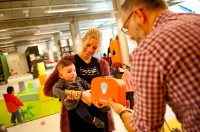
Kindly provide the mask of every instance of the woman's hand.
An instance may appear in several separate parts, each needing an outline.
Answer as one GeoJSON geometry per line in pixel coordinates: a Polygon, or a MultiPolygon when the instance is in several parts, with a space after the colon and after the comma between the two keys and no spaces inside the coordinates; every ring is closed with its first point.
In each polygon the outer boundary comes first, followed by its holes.
{"type": "Polygon", "coordinates": [[[94,105],[98,108],[101,108],[107,105],[100,104],[99,101],[93,100],[95,101],[92,101],[94,105]]]}
{"type": "Polygon", "coordinates": [[[89,106],[92,104],[91,97],[91,90],[85,90],[87,91],[82,91],[82,95],[81,99],[83,102],[89,106]]]}

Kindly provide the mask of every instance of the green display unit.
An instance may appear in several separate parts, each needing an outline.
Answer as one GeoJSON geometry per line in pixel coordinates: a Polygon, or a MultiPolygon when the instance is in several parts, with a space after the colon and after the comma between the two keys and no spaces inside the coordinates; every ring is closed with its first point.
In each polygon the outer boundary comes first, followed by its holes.
{"type": "Polygon", "coordinates": [[[4,52],[0,52],[0,85],[6,84],[7,82],[7,80],[10,74],[9,75],[9,70],[6,57],[3,53],[4,52]]]}

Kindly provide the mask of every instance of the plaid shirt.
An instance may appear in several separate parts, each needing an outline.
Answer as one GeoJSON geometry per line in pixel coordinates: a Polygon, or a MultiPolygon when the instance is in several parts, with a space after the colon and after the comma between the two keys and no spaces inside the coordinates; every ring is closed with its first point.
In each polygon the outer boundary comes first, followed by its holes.
{"type": "Polygon", "coordinates": [[[158,132],[163,125],[165,112],[167,103],[171,107],[177,118],[188,132],[195,132],[200,131],[200,57],[200,15],[173,13],[169,11],[164,11],[156,20],[153,27],[153,31],[145,37],[145,38],[135,50],[131,53],[131,72],[133,79],[135,91],[134,100],[134,113],[130,124],[138,131],[153,132],[158,132]]]}

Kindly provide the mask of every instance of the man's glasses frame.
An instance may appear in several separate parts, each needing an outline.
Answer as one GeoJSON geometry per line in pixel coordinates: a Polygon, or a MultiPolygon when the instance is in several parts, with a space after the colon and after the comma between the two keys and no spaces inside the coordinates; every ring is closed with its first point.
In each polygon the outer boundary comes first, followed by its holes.
{"type": "Polygon", "coordinates": [[[128,17],[123,26],[121,29],[121,31],[128,35],[130,35],[130,34],[127,28],[125,28],[126,25],[131,17],[132,17],[133,13],[132,11],[131,13],[128,17]]]}

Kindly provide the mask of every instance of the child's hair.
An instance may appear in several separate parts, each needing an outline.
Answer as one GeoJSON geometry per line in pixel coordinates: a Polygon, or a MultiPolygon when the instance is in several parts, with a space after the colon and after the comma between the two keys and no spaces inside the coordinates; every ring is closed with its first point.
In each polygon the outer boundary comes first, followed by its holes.
{"type": "Polygon", "coordinates": [[[13,92],[14,91],[14,87],[12,86],[8,86],[7,89],[7,93],[9,94],[13,92]]]}
{"type": "Polygon", "coordinates": [[[60,69],[61,71],[64,67],[69,66],[73,64],[71,61],[67,60],[60,60],[57,65],[57,69],[60,73],[60,69]]]}

